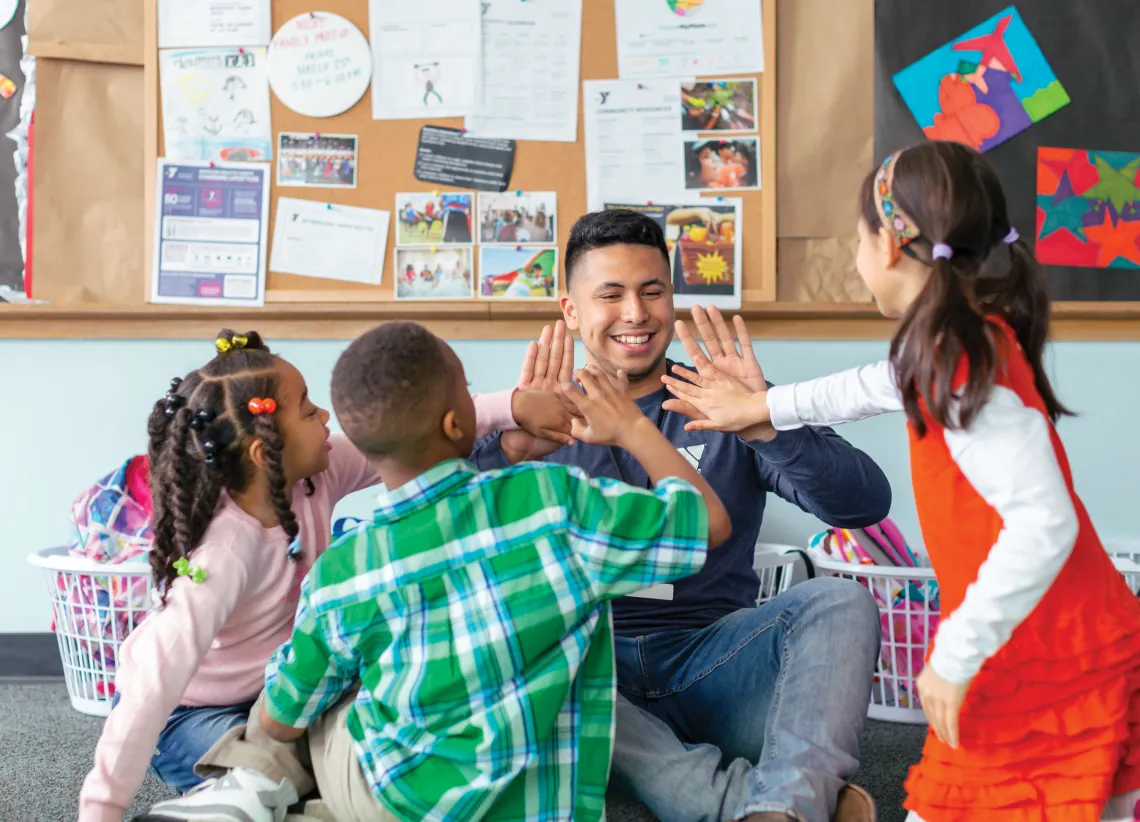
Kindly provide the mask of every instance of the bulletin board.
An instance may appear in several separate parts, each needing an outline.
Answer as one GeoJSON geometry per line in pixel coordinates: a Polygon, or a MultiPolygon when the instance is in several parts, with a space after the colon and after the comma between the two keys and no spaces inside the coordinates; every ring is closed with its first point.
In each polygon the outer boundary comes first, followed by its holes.
{"type": "MultiPolygon", "coordinates": [[[[1034,245],[1043,212],[1038,208],[1039,198],[1053,193],[1038,190],[1038,148],[1045,147],[1140,153],[1140,65],[1136,57],[1136,44],[1140,39],[1140,15],[1134,2],[1092,0],[1076,3],[1053,0],[973,0],[925,4],[921,15],[914,14],[914,4],[905,0],[878,0],[876,7],[876,92],[875,123],[876,155],[880,157],[926,138],[891,79],[894,75],[937,48],[1013,5],[1071,101],[1006,141],[987,149],[984,156],[998,173],[1006,193],[1011,220],[1027,243],[1034,245]]],[[[1130,268],[1118,268],[1066,265],[1044,265],[1055,301],[1101,303],[1140,301],[1139,257],[1130,268]]],[[[1011,58],[1030,63],[1020,40],[1012,39],[1011,58]]]]}
{"type": "MultiPolygon", "coordinates": [[[[350,189],[272,187],[269,225],[271,240],[278,196],[283,196],[392,211],[382,284],[377,286],[299,276],[269,271],[266,286],[266,303],[395,303],[393,265],[396,226],[395,195],[400,192],[463,191],[414,179],[413,170],[420,130],[426,124],[462,129],[463,118],[420,120],[372,120],[371,89],[350,110],[338,116],[315,119],[297,114],[271,94],[272,133],[305,132],[358,135],[357,187],[350,189]]],[[[763,0],[765,72],[756,75],[736,74],[732,77],[756,77],[761,189],[731,193],[743,200],[742,299],[744,304],[776,300],[776,0],[763,0]]],[[[585,151],[582,104],[576,143],[518,141],[510,190],[556,191],[557,195],[557,245],[563,250],[573,221],[586,212],[585,151]]],[[[618,74],[614,0],[584,0],[583,9],[580,80],[617,78],[618,74]]],[[[154,214],[154,159],[163,154],[162,112],[159,97],[155,2],[147,2],[145,66],[147,103],[154,115],[147,118],[150,173],[145,185],[147,196],[146,214],[154,214]]],[[[535,301],[520,303],[474,299],[457,304],[477,303],[492,317],[531,314],[544,309],[535,301]]],[[[273,0],[273,32],[296,15],[322,11],[309,0],[273,0]]],[[[369,37],[368,3],[364,0],[337,3],[335,10],[369,37]]],[[[153,239],[147,238],[146,267],[149,277],[153,239]]],[[[546,313],[555,313],[556,300],[546,301],[546,313]]],[[[426,305],[402,299],[401,305],[426,305]]]]}

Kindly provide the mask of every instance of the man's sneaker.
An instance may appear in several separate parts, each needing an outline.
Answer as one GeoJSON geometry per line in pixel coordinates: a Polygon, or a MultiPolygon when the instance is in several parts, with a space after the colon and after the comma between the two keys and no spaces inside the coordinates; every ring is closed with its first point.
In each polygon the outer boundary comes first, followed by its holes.
{"type": "Polygon", "coordinates": [[[283,822],[289,807],[298,801],[297,791],[289,780],[275,782],[257,771],[237,768],[218,778],[208,779],[181,797],[156,804],[148,811],[133,818],[132,822],[283,822]]]}
{"type": "Polygon", "coordinates": [[[832,822],[876,822],[876,812],[874,800],[864,789],[849,783],[839,792],[836,810],[832,822]]]}

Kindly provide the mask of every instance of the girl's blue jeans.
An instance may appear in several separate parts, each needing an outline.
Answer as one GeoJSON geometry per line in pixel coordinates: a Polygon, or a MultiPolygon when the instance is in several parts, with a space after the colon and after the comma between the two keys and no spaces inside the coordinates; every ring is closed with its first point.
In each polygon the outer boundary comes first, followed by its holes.
{"type": "MultiPolygon", "coordinates": [[[[171,715],[159,737],[151,762],[151,772],[168,785],[182,794],[201,783],[202,779],[194,773],[194,766],[219,738],[232,728],[245,725],[254,701],[228,706],[178,706],[171,715]]],[[[117,693],[113,701],[113,709],[118,703],[119,697],[117,693]]]]}

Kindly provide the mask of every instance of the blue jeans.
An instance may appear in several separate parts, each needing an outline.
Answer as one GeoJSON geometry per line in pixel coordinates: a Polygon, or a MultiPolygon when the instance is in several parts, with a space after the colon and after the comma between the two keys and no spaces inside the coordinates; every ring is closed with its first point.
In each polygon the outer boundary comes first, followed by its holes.
{"type": "Polygon", "coordinates": [[[880,641],[879,616],[873,596],[858,583],[831,578],[811,579],[756,608],[738,611],[701,630],[678,630],[615,640],[619,690],[611,788],[648,806],[662,822],[726,822],[764,811],[786,812],[805,822],[828,822],[834,812],[838,792],[859,765],[859,749],[880,641]]]}
{"type": "MultiPolygon", "coordinates": [[[[183,794],[203,781],[194,771],[194,766],[225,733],[234,727],[246,725],[254,701],[228,706],[176,707],[160,735],[151,762],[151,771],[165,783],[183,794]]],[[[117,705],[119,700],[117,693],[112,704],[117,705]]]]}

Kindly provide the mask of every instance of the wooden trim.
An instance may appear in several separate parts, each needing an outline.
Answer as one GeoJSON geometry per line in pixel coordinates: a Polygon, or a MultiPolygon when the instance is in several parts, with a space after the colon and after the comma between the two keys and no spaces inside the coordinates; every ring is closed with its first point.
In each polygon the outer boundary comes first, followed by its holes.
{"type": "MultiPolygon", "coordinates": [[[[764,228],[762,240],[764,244],[761,269],[764,273],[762,288],[743,294],[745,301],[773,301],[777,299],[777,255],[778,223],[776,190],[777,168],[777,130],[776,126],[777,110],[777,0],[762,0],[762,11],[764,58],[764,70],[761,75],[760,144],[761,148],[760,169],[761,200],[764,218],[764,228]]],[[[743,242],[749,242],[746,235],[743,242]]]]}
{"type": "MultiPolygon", "coordinates": [[[[381,322],[396,320],[416,320],[447,339],[527,339],[536,337],[542,326],[561,317],[557,303],[410,302],[277,304],[246,310],[146,305],[125,306],[83,305],[0,305],[0,339],[207,339],[221,327],[255,328],[271,339],[350,339],[381,322]]],[[[746,304],[739,312],[747,322],[751,334],[758,339],[835,340],[890,339],[895,323],[882,317],[872,303],[767,303],[746,304]]],[[[1059,303],[1054,307],[1053,338],[1059,340],[1140,341],[1140,306],[1130,303],[1059,303]]]]}
{"type": "Polygon", "coordinates": [[[145,65],[146,46],[120,45],[29,40],[27,53],[38,58],[44,58],[113,64],[141,66],[145,65]]]}

